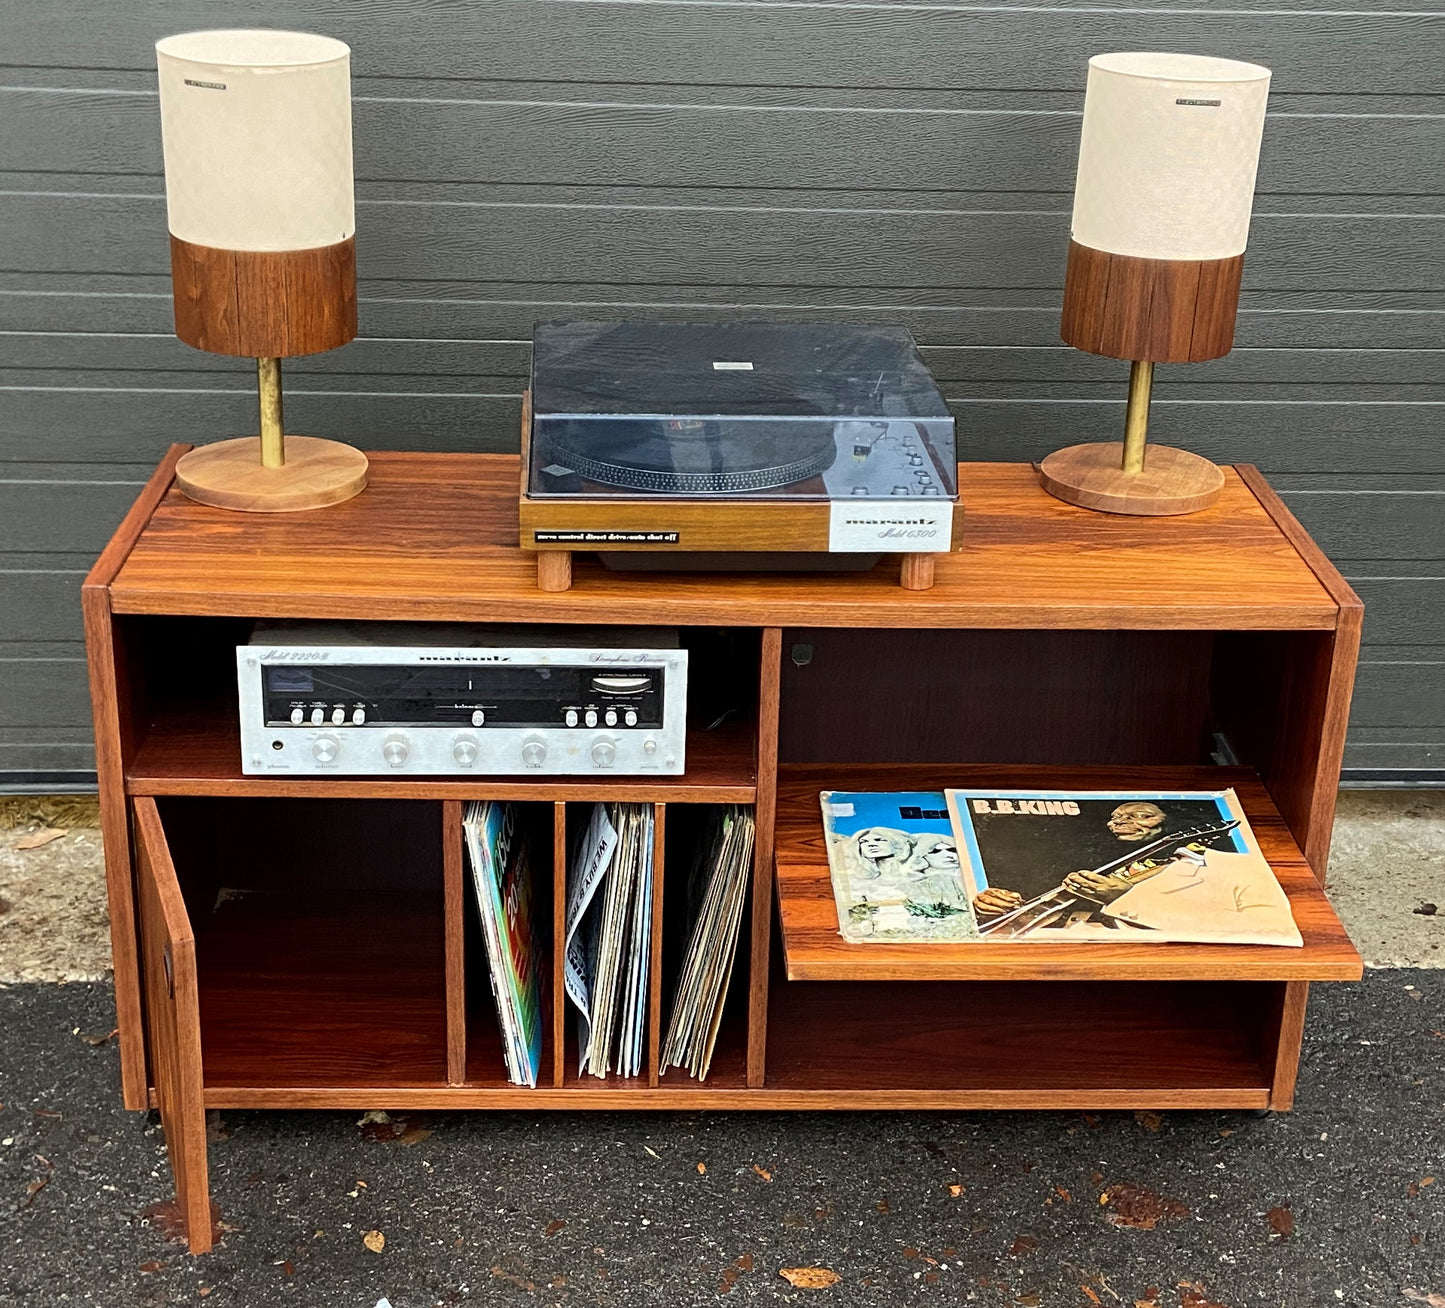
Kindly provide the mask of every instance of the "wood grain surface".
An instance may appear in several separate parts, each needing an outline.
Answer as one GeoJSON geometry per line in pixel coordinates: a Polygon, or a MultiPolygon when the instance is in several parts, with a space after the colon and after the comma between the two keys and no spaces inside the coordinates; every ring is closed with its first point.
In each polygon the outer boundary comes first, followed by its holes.
{"type": "Polygon", "coordinates": [[[1048,497],[1027,465],[960,465],[965,547],[936,561],[936,584],[928,592],[905,592],[888,564],[856,577],[746,576],[723,588],[715,577],[611,575],[590,560],[577,563],[572,590],[554,595],[537,591],[531,559],[517,546],[517,460],[503,456],[374,454],[367,493],[318,514],[239,517],[192,503],[173,490],[162,502],[111,588],[116,612],[353,618],[374,612],[380,602],[395,619],[541,621],[786,624],[935,627],[1332,628],[1338,612],[1327,592],[1236,474],[1229,473],[1218,505],[1204,512],[1168,521],[1101,516],[1048,497]]]}
{"type": "Polygon", "coordinates": [[[176,462],[190,447],[178,444],[169,450],[92,567],[81,589],[88,659],[90,702],[94,732],[109,919],[116,928],[111,931],[112,966],[119,1035],[122,1094],[126,1108],[137,1111],[145,1106],[148,1081],[142,1019],[141,982],[136,948],[134,883],[131,860],[130,813],[125,797],[124,770],[140,736],[123,652],[118,649],[110,606],[110,584],[171,482],[176,462]]]}
{"type": "Polygon", "coordinates": [[[269,513],[314,511],[349,499],[364,490],[367,480],[367,459],[361,452],[342,442],[289,434],[284,437],[285,465],[274,468],[262,465],[260,437],[242,437],[199,446],[184,456],[176,466],[176,487],[194,501],[230,511],[269,513]]]}
{"type": "Polygon", "coordinates": [[[1050,454],[1039,466],[1040,485],[1054,497],[1091,510],[1141,516],[1166,516],[1199,512],[1215,504],[1224,488],[1224,472],[1206,459],[1185,450],[1153,443],[1147,445],[1143,470],[1133,474],[1122,469],[1123,447],[1122,441],[1070,446],[1050,454]]]}
{"type": "Polygon", "coordinates": [[[1061,324],[1061,338],[1079,350],[1121,359],[1174,363],[1198,362],[1222,357],[1232,348],[1237,305],[1243,269],[1243,255],[1214,260],[1164,260],[1109,253],[1069,241],[1061,324]]]}
{"type": "Polygon", "coordinates": [[[1251,770],[1218,768],[1128,768],[1101,766],[1058,768],[928,764],[903,766],[785,767],[780,771],[776,847],[778,898],[788,979],[804,981],[995,980],[1355,980],[1362,974],[1362,962],[1264,787],[1251,770]],[[1235,788],[1260,846],[1289,898],[1305,947],[1143,943],[1115,944],[974,941],[955,944],[849,944],[840,937],[818,799],[821,790],[929,790],[978,785],[1146,790],[1235,788]]]}
{"type": "Polygon", "coordinates": [[[770,951],[771,941],[774,826],[776,817],[782,642],[782,629],[770,626],[763,629],[760,652],[756,753],[758,772],[757,799],[754,808],[755,831],[752,880],[750,896],[748,1034],[746,1072],[748,1086],[756,1088],[765,1084],[766,1032],[769,1007],[770,951]]]}
{"type": "Polygon", "coordinates": [[[1334,636],[1310,644],[1311,658],[1301,658],[1294,669],[1291,687],[1298,709],[1292,730],[1280,733],[1271,779],[1272,789],[1300,837],[1306,857],[1322,882],[1326,872],[1333,832],[1336,798],[1362,635],[1364,611],[1358,596],[1286,507],[1256,468],[1246,466],[1238,470],[1247,485],[1340,608],[1334,636]]]}
{"type": "Polygon", "coordinates": [[[209,353],[255,357],[285,357],[311,354],[343,346],[357,335],[355,237],[314,249],[269,252],[228,250],[194,244],[171,235],[170,243],[176,336],[187,344],[209,353]]]}
{"type": "MultiPolygon", "coordinates": [[[[443,869],[446,1012],[446,1062],[448,1083],[459,1084],[465,1080],[467,1060],[467,1022],[466,927],[467,897],[465,891],[466,859],[463,824],[463,802],[448,799],[441,804],[443,869]]],[[[484,957],[474,960],[475,965],[486,966],[484,957]]]]}
{"type": "Polygon", "coordinates": [[[213,1246],[208,1175],[198,971],[193,930],[154,800],[138,799],[134,804],[137,889],[149,1053],[156,1098],[179,1205],[191,1253],[205,1253],[213,1246]]]}

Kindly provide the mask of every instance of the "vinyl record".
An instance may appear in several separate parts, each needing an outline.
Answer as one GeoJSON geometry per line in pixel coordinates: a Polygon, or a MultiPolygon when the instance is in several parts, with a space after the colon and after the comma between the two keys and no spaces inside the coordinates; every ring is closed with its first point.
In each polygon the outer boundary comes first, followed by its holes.
{"type": "Polygon", "coordinates": [[[550,463],[562,465],[589,481],[632,490],[681,495],[724,495],[783,488],[823,473],[838,457],[830,423],[802,422],[758,422],[723,425],[712,421],[668,420],[574,425],[553,437],[547,456],[550,463]]]}

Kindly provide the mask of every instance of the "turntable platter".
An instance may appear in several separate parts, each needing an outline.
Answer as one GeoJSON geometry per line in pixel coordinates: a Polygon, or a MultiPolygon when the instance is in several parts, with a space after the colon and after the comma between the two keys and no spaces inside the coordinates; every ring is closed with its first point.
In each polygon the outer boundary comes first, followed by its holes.
{"type": "Polygon", "coordinates": [[[545,457],[552,466],[576,473],[583,479],[605,485],[655,493],[693,495],[724,495],[775,490],[802,482],[825,471],[838,457],[831,424],[812,422],[754,422],[728,425],[702,420],[630,421],[566,425],[551,435],[545,457]]]}

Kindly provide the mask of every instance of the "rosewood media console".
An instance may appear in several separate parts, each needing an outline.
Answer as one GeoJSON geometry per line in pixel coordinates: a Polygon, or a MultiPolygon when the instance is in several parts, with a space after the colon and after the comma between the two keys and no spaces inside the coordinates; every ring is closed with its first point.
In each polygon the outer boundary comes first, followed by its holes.
{"type": "Polygon", "coordinates": [[[159,1109],[193,1250],[211,1247],[204,1113],[209,1108],[614,1109],[1289,1108],[1310,981],[1357,979],[1362,964],[1321,890],[1360,632],[1361,604],[1253,468],[1232,468],[1214,509],[1168,520],[1098,515],[1050,498],[1027,465],[962,464],[962,548],[939,558],[932,590],[900,589],[896,562],[862,575],[616,575],[583,557],[566,592],[538,590],[534,559],[519,548],[516,457],[373,453],[369,489],[351,502],[307,514],[237,515],[189,502],[175,487],[173,447],[89,575],[83,597],[95,718],[125,1106],[159,1109]],[[691,732],[683,777],[270,778],[241,775],[233,648],[257,617],[669,625],[692,637],[725,635],[732,654],[716,671],[745,709],[717,729],[691,732]],[[949,785],[1235,786],[1304,933],[1303,949],[1208,945],[1008,944],[848,946],[837,935],[817,799],[819,789],[913,789],[949,785]],[[508,1085],[462,858],[462,803],[480,796],[522,801],[554,858],[543,906],[560,923],[567,831],[598,798],[656,804],[656,877],[647,1068],[638,1078],[580,1076],[555,956],[539,1088],[508,1085]],[[755,804],[758,839],[745,936],[711,1075],[703,1084],[658,1063],[685,925],[679,914],[697,805],[755,804]]]}

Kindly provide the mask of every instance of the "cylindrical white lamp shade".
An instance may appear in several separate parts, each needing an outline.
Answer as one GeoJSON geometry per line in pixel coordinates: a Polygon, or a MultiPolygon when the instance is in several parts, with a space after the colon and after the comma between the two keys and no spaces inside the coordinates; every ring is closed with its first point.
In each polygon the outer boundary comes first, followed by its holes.
{"type": "Polygon", "coordinates": [[[164,38],[156,44],[169,226],[172,235],[195,245],[240,251],[295,251],[331,245],[355,235],[348,45],[313,33],[260,30],[218,30],[187,33],[164,38]]]}
{"type": "Polygon", "coordinates": [[[1072,240],[1093,249],[1132,257],[1171,260],[1213,260],[1241,255],[1246,246],[1271,71],[1255,64],[1197,55],[1133,52],[1103,54],[1090,58],[1072,223],[1072,240]]]}

